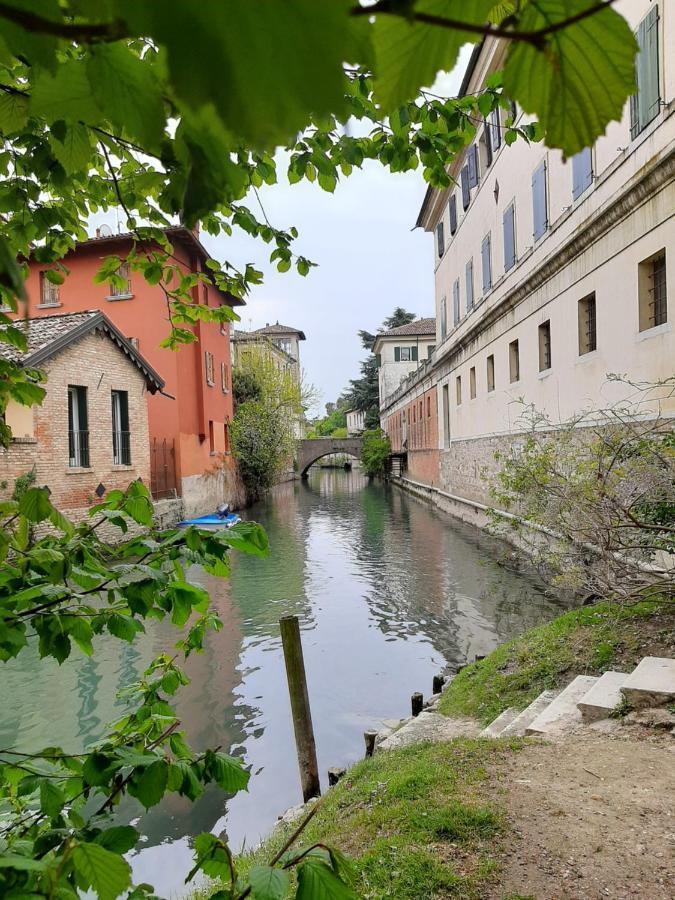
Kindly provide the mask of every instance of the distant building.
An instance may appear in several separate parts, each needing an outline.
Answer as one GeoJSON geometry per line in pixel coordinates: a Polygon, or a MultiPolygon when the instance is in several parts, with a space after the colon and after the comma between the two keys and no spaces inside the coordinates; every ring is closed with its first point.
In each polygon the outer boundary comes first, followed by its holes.
{"type": "Polygon", "coordinates": [[[349,436],[358,435],[362,433],[365,429],[365,412],[360,410],[351,410],[346,412],[346,421],[347,431],[349,436]]]}
{"type": "Polygon", "coordinates": [[[47,316],[17,326],[26,328],[28,347],[24,353],[7,344],[0,344],[0,358],[18,363],[25,368],[39,368],[47,374],[46,396],[42,404],[27,407],[10,400],[4,417],[14,435],[8,448],[0,450],[0,479],[7,484],[2,494],[11,495],[15,479],[33,469],[37,484],[49,486],[55,506],[67,511],[83,510],[113,489],[126,489],[131,481],[140,478],[149,486],[150,476],[147,399],[163,389],[164,381],[107,317],[100,310],[47,316]]]}
{"type": "Polygon", "coordinates": [[[422,318],[378,334],[373,347],[373,351],[377,357],[379,369],[379,400],[381,411],[386,405],[388,397],[398,389],[403,379],[418,368],[421,362],[430,358],[436,344],[436,324],[434,318],[422,318]]]}
{"type": "Polygon", "coordinates": [[[290,356],[294,361],[294,374],[299,384],[301,377],[301,371],[299,342],[306,340],[304,332],[289,326],[283,325],[277,322],[271,326],[268,322],[265,327],[257,329],[251,334],[253,334],[265,337],[271,340],[273,344],[290,356]]]}

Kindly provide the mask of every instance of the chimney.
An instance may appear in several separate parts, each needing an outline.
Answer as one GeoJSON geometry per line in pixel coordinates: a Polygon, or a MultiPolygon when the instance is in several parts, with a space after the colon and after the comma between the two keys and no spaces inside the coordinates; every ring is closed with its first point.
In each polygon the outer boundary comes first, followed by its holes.
{"type": "Polygon", "coordinates": [[[100,227],[97,227],[95,232],[95,236],[96,238],[100,238],[101,236],[101,232],[100,227]]]}
{"type": "Polygon", "coordinates": [[[268,324],[267,322],[265,327],[269,327],[269,322],[268,324]]]}

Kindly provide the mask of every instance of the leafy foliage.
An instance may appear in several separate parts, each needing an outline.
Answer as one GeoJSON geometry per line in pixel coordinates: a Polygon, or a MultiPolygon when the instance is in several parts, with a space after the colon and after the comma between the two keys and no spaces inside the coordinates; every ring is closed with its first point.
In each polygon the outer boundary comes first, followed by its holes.
{"type": "Polygon", "coordinates": [[[370,476],[378,476],[384,474],[386,460],[391,452],[391,448],[388,436],[384,432],[379,429],[364,432],[360,460],[365,473],[370,476]]]}

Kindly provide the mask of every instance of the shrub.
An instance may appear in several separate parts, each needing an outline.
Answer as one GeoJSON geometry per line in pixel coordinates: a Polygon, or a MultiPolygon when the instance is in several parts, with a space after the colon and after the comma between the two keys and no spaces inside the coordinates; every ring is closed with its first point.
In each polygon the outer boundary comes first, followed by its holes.
{"type": "Polygon", "coordinates": [[[384,474],[386,461],[391,452],[391,447],[389,439],[385,433],[380,429],[374,429],[363,433],[363,443],[360,458],[361,463],[366,474],[370,476],[376,476],[384,474]]]}

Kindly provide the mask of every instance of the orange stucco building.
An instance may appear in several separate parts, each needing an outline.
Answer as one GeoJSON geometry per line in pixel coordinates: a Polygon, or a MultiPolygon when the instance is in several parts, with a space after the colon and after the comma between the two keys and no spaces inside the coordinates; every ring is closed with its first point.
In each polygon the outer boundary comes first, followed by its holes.
{"type": "MultiPolygon", "coordinates": [[[[175,351],[159,346],[169,331],[167,301],[161,286],[150,286],[139,272],[119,270],[125,279],[125,286],[95,283],[94,277],[104,258],[114,255],[124,259],[132,248],[132,235],[102,235],[95,237],[81,243],[62,260],[68,271],[64,283],[58,286],[52,285],[43,274],[47,266],[31,259],[27,287],[30,317],[94,309],[101,310],[144,356],[165,382],[163,392],[147,396],[153,491],[156,499],[174,494],[182,496],[185,516],[208,511],[221,502],[237,502],[238,484],[235,465],[230,452],[229,427],[233,412],[231,386],[230,325],[200,321],[192,326],[198,340],[175,351]]],[[[185,227],[177,226],[166,230],[172,244],[174,261],[187,271],[208,271],[206,265],[209,255],[196,234],[185,227]]],[[[199,284],[193,290],[194,302],[213,307],[242,305],[241,301],[221,291],[214,285],[199,284]]]]}

